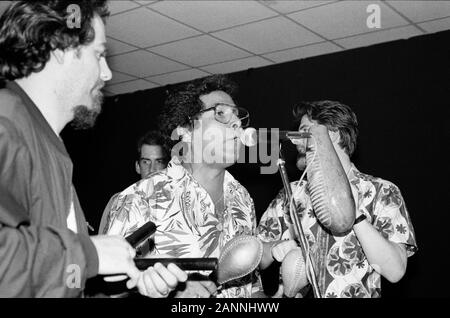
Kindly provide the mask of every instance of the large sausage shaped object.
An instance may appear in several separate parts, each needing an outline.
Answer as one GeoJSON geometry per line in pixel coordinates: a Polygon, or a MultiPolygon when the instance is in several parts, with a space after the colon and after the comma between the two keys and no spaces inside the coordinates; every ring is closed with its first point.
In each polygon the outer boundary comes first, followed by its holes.
{"type": "Polygon", "coordinates": [[[313,137],[308,139],[308,148],[306,152],[306,161],[309,167],[307,174],[308,180],[308,186],[314,211],[319,222],[334,233],[344,233],[351,229],[355,218],[355,204],[348,179],[332,143],[326,127],[322,125],[316,125],[311,127],[310,131],[313,137]],[[313,155],[316,150],[316,156],[313,155]]]}

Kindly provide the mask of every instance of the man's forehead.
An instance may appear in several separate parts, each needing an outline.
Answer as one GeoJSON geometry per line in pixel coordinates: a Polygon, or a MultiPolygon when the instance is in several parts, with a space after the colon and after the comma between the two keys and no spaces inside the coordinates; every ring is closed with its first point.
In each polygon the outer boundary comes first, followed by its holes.
{"type": "Polygon", "coordinates": [[[299,127],[301,127],[305,125],[309,125],[316,122],[315,120],[310,120],[309,116],[306,114],[302,117],[299,127]]]}
{"type": "Polygon", "coordinates": [[[141,148],[141,156],[144,157],[144,155],[153,156],[161,156],[163,151],[162,152],[162,147],[159,145],[155,145],[143,144],[141,148]]]}
{"type": "Polygon", "coordinates": [[[94,42],[95,44],[100,46],[101,45],[106,46],[107,39],[106,41],[105,26],[103,21],[97,14],[93,19],[93,25],[92,25],[95,32],[95,37],[94,42]]]}
{"type": "Polygon", "coordinates": [[[233,98],[232,100],[231,96],[226,93],[222,91],[213,91],[213,92],[203,95],[200,98],[202,102],[206,105],[211,105],[219,103],[222,103],[234,105],[233,98]]]}

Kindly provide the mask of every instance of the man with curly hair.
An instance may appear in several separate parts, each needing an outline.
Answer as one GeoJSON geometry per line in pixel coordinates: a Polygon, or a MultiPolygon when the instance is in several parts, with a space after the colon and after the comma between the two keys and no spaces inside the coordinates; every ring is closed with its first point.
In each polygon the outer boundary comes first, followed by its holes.
{"type": "MultiPolygon", "coordinates": [[[[249,114],[244,108],[237,107],[234,100],[235,86],[225,75],[215,75],[190,82],[171,92],[160,117],[160,128],[167,136],[171,136],[172,147],[172,158],[165,170],[155,173],[124,190],[113,203],[108,233],[126,236],[133,232],[140,226],[150,220],[158,226],[151,249],[141,248],[149,251],[144,257],[159,257],[192,258],[219,257],[225,244],[235,237],[241,235],[256,235],[256,219],[253,202],[247,190],[225,169],[236,163],[241,145],[240,137],[241,129],[248,124],[249,114]]],[[[218,289],[214,282],[206,277],[190,275],[186,284],[179,285],[172,295],[176,297],[228,297],[251,297],[258,286],[258,280],[253,273],[223,285],[218,289]]]]}
{"type": "Polygon", "coordinates": [[[167,268],[159,264],[145,272],[139,272],[134,263],[135,250],[122,237],[98,236],[89,237],[85,219],[72,182],[72,163],[59,134],[70,121],[77,127],[91,127],[101,109],[102,88],[112,76],[105,59],[105,49],[106,41],[104,20],[108,15],[106,1],[70,1],[71,7],[79,10],[80,24],[75,26],[68,22],[71,17],[67,1],[49,1],[16,1],[0,17],[0,75],[7,80],[6,87],[0,91],[0,297],[77,297],[83,295],[87,279],[99,274],[106,275],[125,274],[130,278],[127,283],[128,288],[136,286],[142,294],[154,297],[167,296],[177,283],[186,279],[186,274],[172,264],[167,268]]]}
{"type": "MultiPolygon", "coordinates": [[[[311,179],[291,182],[293,195],[297,208],[296,212],[301,223],[307,242],[313,268],[308,269],[316,275],[320,297],[335,298],[350,298],[381,297],[380,275],[392,282],[398,282],[406,272],[407,258],[415,253],[417,249],[414,231],[406,206],[399,189],[391,182],[359,172],[350,159],[356,147],[356,141],[358,132],[356,115],[347,105],[334,101],[320,101],[299,103],[294,109],[294,116],[301,132],[309,132],[313,137],[301,141],[297,145],[298,155],[297,166],[301,171],[314,162],[315,137],[322,132],[328,136],[350,183],[356,210],[356,218],[351,229],[343,233],[335,233],[319,221],[316,213],[318,206],[312,194],[311,179]]],[[[275,260],[282,261],[287,253],[298,245],[293,234],[293,223],[291,219],[284,188],[271,203],[261,218],[258,228],[258,237],[263,241],[272,245],[272,249],[267,249],[261,264],[262,269],[266,268],[275,260]]],[[[300,290],[299,297],[308,295],[311,285],[300,290]]],[[[284,288],[279,288],[280,295],[284,288]]]]}

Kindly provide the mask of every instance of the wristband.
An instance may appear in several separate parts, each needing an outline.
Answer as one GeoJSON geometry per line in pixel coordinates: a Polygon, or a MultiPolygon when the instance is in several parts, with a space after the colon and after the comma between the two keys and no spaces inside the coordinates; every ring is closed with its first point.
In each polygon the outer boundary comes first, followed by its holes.
{"type": "Polygon", "coordinates": [[[356,218],[354,223],[353,226],[359,223],[367,218],[368,217],[364,214],[361,214],[360,216],[356,218]]]}

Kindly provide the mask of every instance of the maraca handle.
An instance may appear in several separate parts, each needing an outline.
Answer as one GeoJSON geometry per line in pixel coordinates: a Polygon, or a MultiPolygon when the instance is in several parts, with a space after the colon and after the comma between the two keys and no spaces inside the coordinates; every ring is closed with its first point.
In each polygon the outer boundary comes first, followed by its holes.
{"type": "Polygon", "coordinates": [[[185,270],[216,270],[218,265],[218,258],[135,258],[134,260],[136,267],[140,270],[144,270],[151,266],[159,262],[160,263],[165,266],[171,263],[177,265],[180,269],[185,270]]]}

